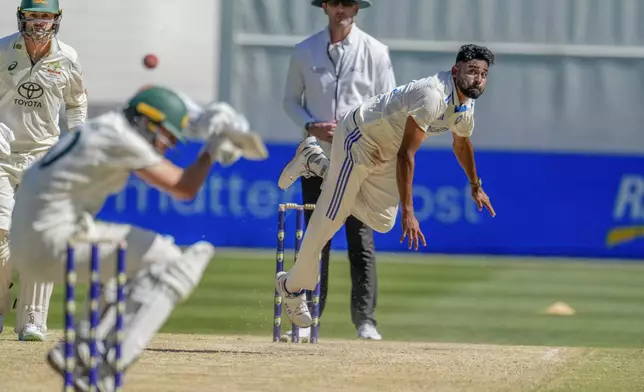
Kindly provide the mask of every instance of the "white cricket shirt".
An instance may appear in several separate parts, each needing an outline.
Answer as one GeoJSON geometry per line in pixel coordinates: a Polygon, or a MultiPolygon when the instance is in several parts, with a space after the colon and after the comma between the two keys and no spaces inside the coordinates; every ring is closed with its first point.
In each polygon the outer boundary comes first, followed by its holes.
{"type": "Polygon", "coordinates": [[[66,240],[76,230],[79,219],[86,213],[94,216],[99,212],[108,196],[119,192],[126,184],[131,173],[136,170],[152,166],[161,162],[163,158],[136,130],[132,129],[121,112],[109,112],[88,122],[76,131],[65,134],[55,146],[39,161],[26,170],[17,194],[13,213],[12,232],[16,233],[16,242],[22,237],[33,239],[35,231],[53,243],[66,240]]]}
{"type": "Polygon", "coordinates": [[[395,159],[403,137],[407,117],[412,116],[427,135],[436,135],[450,131],[460,136],[468,137],[472,134],[474,126],[474,100],[470,99],[463,103],[459,102],[450,71],[444,71],[433,76],[417,80],[396,88],[390,92],[376,96],[359,106],[356,111],[355,119],[360,129],[365,143],[380,152],[380,159],[384,161],[395,159]]]}
{"type": "MultiPolygon", "coordinates": [[[[329,30],[327,28],[297,44],[292,55],[286,81],[283,107],[288,115],[299,128],[304,129],[307,122],[327,122],[338,120],[346,113],[370,97],[392,90],[395,86],[395,78],[389,55],[388,47],[361,30],[354,24],[345,40],[339,42],[342,52],[337,62],[333,60],[334,54],[331,47],[329,30]]],[[[330,144],[320,141],[320,145],[329,156],[330,144]]]]}
{"type": "Polygon", "coordinates": [[[11,144],[12,152],[43,151],[55,144],[60,134],[59,115],[61,107],[65,104],[69,128],[77,127],[86,121],[87,113],[87,101],[81,68],[76,51],[71,47],[54,38],[51,42],[51,52],[33,65],[26,49],[24,39],[19,32],[0,39],[0,119],[13,133],[16,139],[11,144]]]}

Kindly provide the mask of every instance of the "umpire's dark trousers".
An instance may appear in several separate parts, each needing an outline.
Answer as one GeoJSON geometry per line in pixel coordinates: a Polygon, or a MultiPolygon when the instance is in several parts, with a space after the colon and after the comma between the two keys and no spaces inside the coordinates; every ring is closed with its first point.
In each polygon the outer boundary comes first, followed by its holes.
{"type": "MultiPolygon", "coordinates": [[[[373,230],[353,216],[349,216],[345,223],[352,284],[351,303],[351,310],[352,322],[357,327],[366,322],[376,325],[374,315],[377,299],[377,279],[375,253],[373,237],[373,230]]],[[[324,311],[328,290],[328,275],[331,241],[329,241],[322,250],[322,269],[320,277],[321,282],[320,305],[320,317],[324,311]]],[[[321,193],[322,178],[318,177],[305,178],[301,177],[303,200],[305,204],[315,204],[321,193]]],[[[306,223],[307,226],[313,211],[306,211],[306,223]]]]}

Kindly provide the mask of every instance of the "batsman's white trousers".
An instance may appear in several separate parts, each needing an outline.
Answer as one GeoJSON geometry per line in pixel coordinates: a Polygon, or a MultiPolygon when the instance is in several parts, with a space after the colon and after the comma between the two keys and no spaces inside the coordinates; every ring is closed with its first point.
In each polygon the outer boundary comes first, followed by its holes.
{"type": "Polygon", "coordinates": [[[391,230],[394,226],[398,210],[399,198],[396,180],[396,160],[378,161],[377,147],[369,145],[362,139],[362,133],[377,131],[378,124],[371,125],[368,129],[361,129],[356,110],[346,114],[336,128],[331,149],[330,168],[322,186],[322,191],[306,230],[297,260],[290,272],[287,282],[287,289],[296,291],[302,288],[312,290],[317,285],[319,269],[319,254],[324,246],[343,225],[348,216],[354,216],[377,232],[385,233],[391,230]]]}
{"type": "MultiPolygon", "coordinates": [[[[101,242],[99,249],[101,281],[105,282],[114,277],[116,272],[116,263],[119,244],[123,242],[127,243],[126,260],[126,271],[128,276],[132,276],[149,265],[176,261],[182,256],[183,252],[174,242],[173,237],[160,235],[154,232],[125,224],[118,224],[99,221],[92,221],[90,231],[84,227],[81,231],[89,233],[84,240],[75,243],[74,250],[77,277],[79,281],[87,282],[89,277],[89,269],[91,257],[91,241],[97,241],[101,242]]],[[[64,282],[65,271],[67,258],[67,244],[70,237],[59,233],[19,232],[13,231],[12,236],[12,257],[14,266],[20,274],[24,273],[37,280],[59,283],[64,282]]]]}

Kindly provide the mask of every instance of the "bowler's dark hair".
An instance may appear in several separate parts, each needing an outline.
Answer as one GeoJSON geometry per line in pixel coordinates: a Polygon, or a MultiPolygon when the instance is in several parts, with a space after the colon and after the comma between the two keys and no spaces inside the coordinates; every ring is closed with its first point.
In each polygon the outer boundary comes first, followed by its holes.
{"type": "Polygon", "coordinates": [[[463,61],[467,62],[471,60],[483,60],[487,62],[488,66],[494,63],[495,57],[493,53],[487,48],[482,46],[471,44],[461,46],[461,47],[456,57],[456,62],[457,64],[463,61]]]}

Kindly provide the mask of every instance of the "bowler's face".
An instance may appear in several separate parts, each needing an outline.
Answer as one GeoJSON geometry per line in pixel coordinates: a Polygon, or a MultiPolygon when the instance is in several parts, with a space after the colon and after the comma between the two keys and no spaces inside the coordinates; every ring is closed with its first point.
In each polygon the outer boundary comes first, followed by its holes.
{"type": "Polygon", "coordinates": [[[478,99],[483,93],[487,83],[488,69],[489,67],[486,61],[482,60],[471,60],[469,61],[459,63],[455,68],[455,73],[454,77],[456,85],[463,95],[472,99],[478,99]]]}

